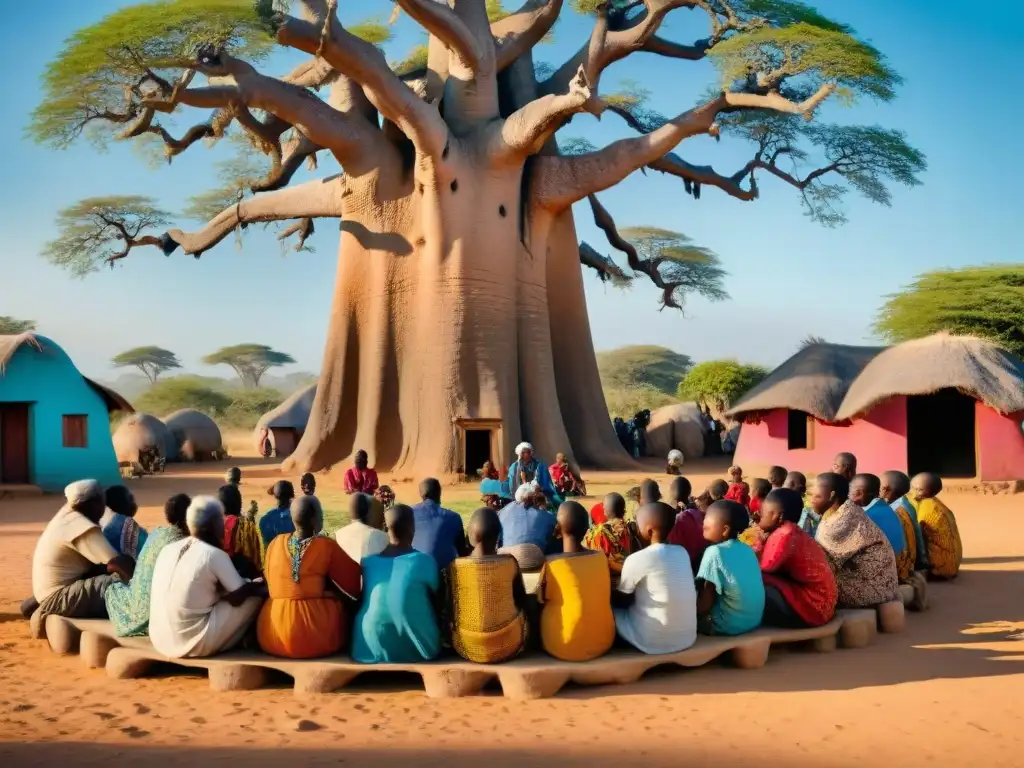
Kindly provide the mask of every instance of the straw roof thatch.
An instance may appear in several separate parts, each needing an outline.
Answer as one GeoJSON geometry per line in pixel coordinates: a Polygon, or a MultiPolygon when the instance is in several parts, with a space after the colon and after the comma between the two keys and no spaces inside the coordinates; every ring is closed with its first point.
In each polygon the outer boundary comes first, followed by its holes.
{"type": "MultiPolygon", "coordinates": [[[[19,348],[26,344],[39,351],[43,351],[45,342],[57,348],[55,342],[44,337],[38,337],[30,332],[16,335],[0,335],[0,375],[2,375],[7,365],[19,348]]],[[[127,413],[133,413],[134,409],[128,401],[116,392],[88,378],[83,376],[84,381],[102,398],[108,411],[123,411],[127,413]]]]}
{"type": "Polygon", "coordinates": [[[291,395],[279,405],[262,416],[257,423],[256,427],[257,433],[262,428],[275,428],[304,430],[308,422],[311,409],[316,394],[317,384],[313,383],[291,395]]]}
{"type": "Polygon", "coordinates": [[[849,387],[869,362],[883,351],[884,347],[853,346],[824,343],[815,343],[804,347],[774,370],[762,383],[750,391],[726,412],[727,416],[736,418],[748,413],[784,409],[802,411],[824,421],[834,421],[849,387]]]}
{"type": "Polygon", "coordinates": [[[930,394],[945,388],[954,388],[1004,414],[1024,412],[1024,361],[988,341],[975,337],[939,333],[927,337],[910,341],[888,348],[876,356],[850,386],[836,416],[837,420],[852,419],[867,412],[882,402],[894,396],[930,394]]]}

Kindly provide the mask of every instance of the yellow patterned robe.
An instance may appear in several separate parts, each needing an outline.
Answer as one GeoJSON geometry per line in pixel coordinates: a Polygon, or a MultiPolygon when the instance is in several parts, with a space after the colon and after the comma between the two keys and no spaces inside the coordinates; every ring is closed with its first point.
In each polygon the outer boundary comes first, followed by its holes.
{"type": "Polygon", "coordinates": [[[929,571],[932,575],[944,578],[952,578],[957,576],[962,560],[962,543],[954,515],[944,503],[937,498],[926,498],[915,503],[919,523],[927,550],[930,567],[929,571]]]}

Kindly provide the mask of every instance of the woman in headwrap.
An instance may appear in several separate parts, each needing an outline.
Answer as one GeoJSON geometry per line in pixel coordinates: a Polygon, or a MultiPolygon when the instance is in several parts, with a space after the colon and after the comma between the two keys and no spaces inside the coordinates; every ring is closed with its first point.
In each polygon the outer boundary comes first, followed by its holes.
{"type": "Polygon", "coordinates": [[[104,536],[117,551],[136,560],[146,540],[147,533],[134,519],[138,506],[130,490],[121,484],[106,488],[105,495],[106,510],[99,523],[104,536]]]}
{"type": "Polygon", "coordinates": [[[218,488],[218,498],[224,508],[225,529],[224,548],[241,574],[250,578],[254,571],[258,574],[262,568],[262,544],[260,531],[255,521],[250,518],[242,516],[242,495],[237,485],[228,483],[218,488]]]}
{"type": "Polygon", "coordinates": [[[543,494],[550,500],[556,499],[556,492],[551,480],[547,467],[534,456],[533,447],[530,443],[524,442],[518,445],[516,449],[517,460],[513,462],[509,468],[508,479],[508,486],[510,491],[535,482],[543,494]]]}

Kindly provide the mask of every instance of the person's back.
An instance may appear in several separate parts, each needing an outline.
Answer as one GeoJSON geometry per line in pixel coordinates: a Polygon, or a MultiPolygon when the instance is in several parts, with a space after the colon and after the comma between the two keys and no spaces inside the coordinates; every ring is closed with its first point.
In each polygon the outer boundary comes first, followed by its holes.
{"type": "Polygon", "coordinates": [[[443,570],[460,554],[456,543],[459,538],[464,536],[461,516],[442,507],[439,502],[429,499],[425,499],[412,507],[414,516],[416,529],[412,544],[413,548],[420,552],[430,555],[436,562],[439,569],[443,570]]]}
{"type": "Polygon", "coordinates": [[[937,497],[927,497],[916,502],[917,517],[925,543],[930,575],[942,578],[953,578],[957,576],[962,562],[962,543],[955,518],[951,510],[937,497]]]}
{"type": "Polygon", "coordinates": [[[543,603],[540,622],[541,640],[545,652],[560,660],[578,662],[591,660],[604,654],[611,648],[615,633],[615,625],[609,598],[611,587],[610,572],[605,558],[600,552],[588,551],[571,554],[557,554],[547,559],[542,573],[539,597],[543,603]]]}
{"type": "Polygon", "coordinates": [[[891,507],[879,498],[876,498],[863,508],[866,515],[880,528],[892,547],[898,559],[901,553],[907,551],[907,543],[902,524],[899,517],[891,507]]]}
{"type": "Polygon", "coordinates": [[[543,509],[517,502],[507,506],[498,513],[502,528],[501,547],[510,547],[525,544],[532,544],[540,548],[542,552],[549,552],[552,548],[552,536],[555,526],[555,516],[543,509]]]}
{"type": "Polygon", "coordinates": [[[630,607],[616,612],[616,626],[625,639],[640,650],[649,654],[671,653],[683,650],[691,646],[696,640],[696,594],[692,567],[688,553],[680,546],[664,543],[653,543],[646,548],[627,557],[620,578],[619,591],[635,593],[635,603],[630,607]]]}

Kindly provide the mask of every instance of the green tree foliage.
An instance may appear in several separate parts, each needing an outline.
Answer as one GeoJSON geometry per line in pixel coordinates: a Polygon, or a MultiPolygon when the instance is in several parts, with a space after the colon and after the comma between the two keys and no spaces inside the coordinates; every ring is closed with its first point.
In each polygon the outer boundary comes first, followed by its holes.
{"type": "Polygon", "coordinates": [[[144,393],[135,399],[134,404],[137,411],[148,413],[158,416],[165,416],[177,410],[188,408],[199,410],[216,419],[223,414],[232,403],[232,398],[224,392],[210,385],[205,381],[186,376],[179,376],[164,379],[155,383],[144,393]]]}
{"type": "Polygon", "coordinates": [[[640,411],[647,409],[654,410],[677,402],[676,398],[652,386],[644,384],[637,384],[623,387],[606,387],[604,391],[606,404],[611,418],[620,417],[626,420],[631,418],[640,411]]]}
{"type": "Polygon", "coordinates": [[[32,320],[22,320],[9,316],[0,316],[0,335],[16,335],[33,331],[36,329],[36,322],[32,320]]]}
{"type": "Polygon", "coordinates": [[[680,382],[692,366],[692,361],[688,356],[664,347],[653,345],[636,345],[597,353],[597,361],[602,384],[606,392],[613,389],[622,390],[631,387],[647,387],[666,395],[674,395],[680,382]]]}
{"type": "Polygon", "coordinates": [[[157,381],[162,373],[168,370],[180,369],[181,365],[175,354],[170,351],[157,346],[142,346],[125,351],[115,356],[112,360],[112,364],[116,367],[135,367],[153,383],[157,381]]]}
{"type": "Polygon", "coordinates": [[[878,314],[874,327],[877,334],[892,343],[923,337],[940,331],[974,335],[991,340],[1019,356],[1024,358],[1024,265],[1009,264],[927,272],[918,276],[913,283],[903,290],[888,297],[878,314]]]}
{"type": "Polygon", "coordinates": [[[227,365],[231,367],[245,386],[255,388],[259,387],[262,376],[271,368],[291,364],[296,361],[289,355],[264,345],[254,344],[240,344],[223,348],[204,357],[201,361],[208,365],[227,365]]]}
{"type": "Polygon", "coordinates": [[[53,264],[66,269],[73,275],[80,277],[96,271],[104,264],[111,266],[128,254],[131,247],[137,244],[158,244],[159,238],[143,235],[144,231],[168,225],[170,214],[156,207],[152,199],[144,196],[127,195],[87,198],[60,211],[57,220],[58,237],[44,245],[43,255],[53,264]]]}
{"type": "Polygon", "coordinates": [[[254,427],[259,418],[282,403],[286,397],[279,390],[267,387],[262,387],[254,389],[235,389],[228,392],[232,402],[224,411],[221,420],[228,426],[245,429],[250,429],[254,427]]]}
{"type": "Polygon", "coordinates": [[[694,366],[680,383],[678,389],[678,397],[683,400],[695,401],[705,406],[712,406],[721,412],[766,378],[769,372],[766,368],[758,365],[743,364],[733,360],[718,360],[700,363],[694,366]]]}
{"type": "Polygon", "coordinates": [[[620,234],[635,248],[641,262],[641,266],[632,268],[652,276],[657,275],[666,287],[671,286],[674,299],[681,305],[686,295],[693,294],[699,295],[711,301],[719,301],[729,298],[722,282],[726,274],[717,255],[709,249],[694,244],[688,236],[678,232],[651,226],[634,226],[620,229],[620,234]]]}

